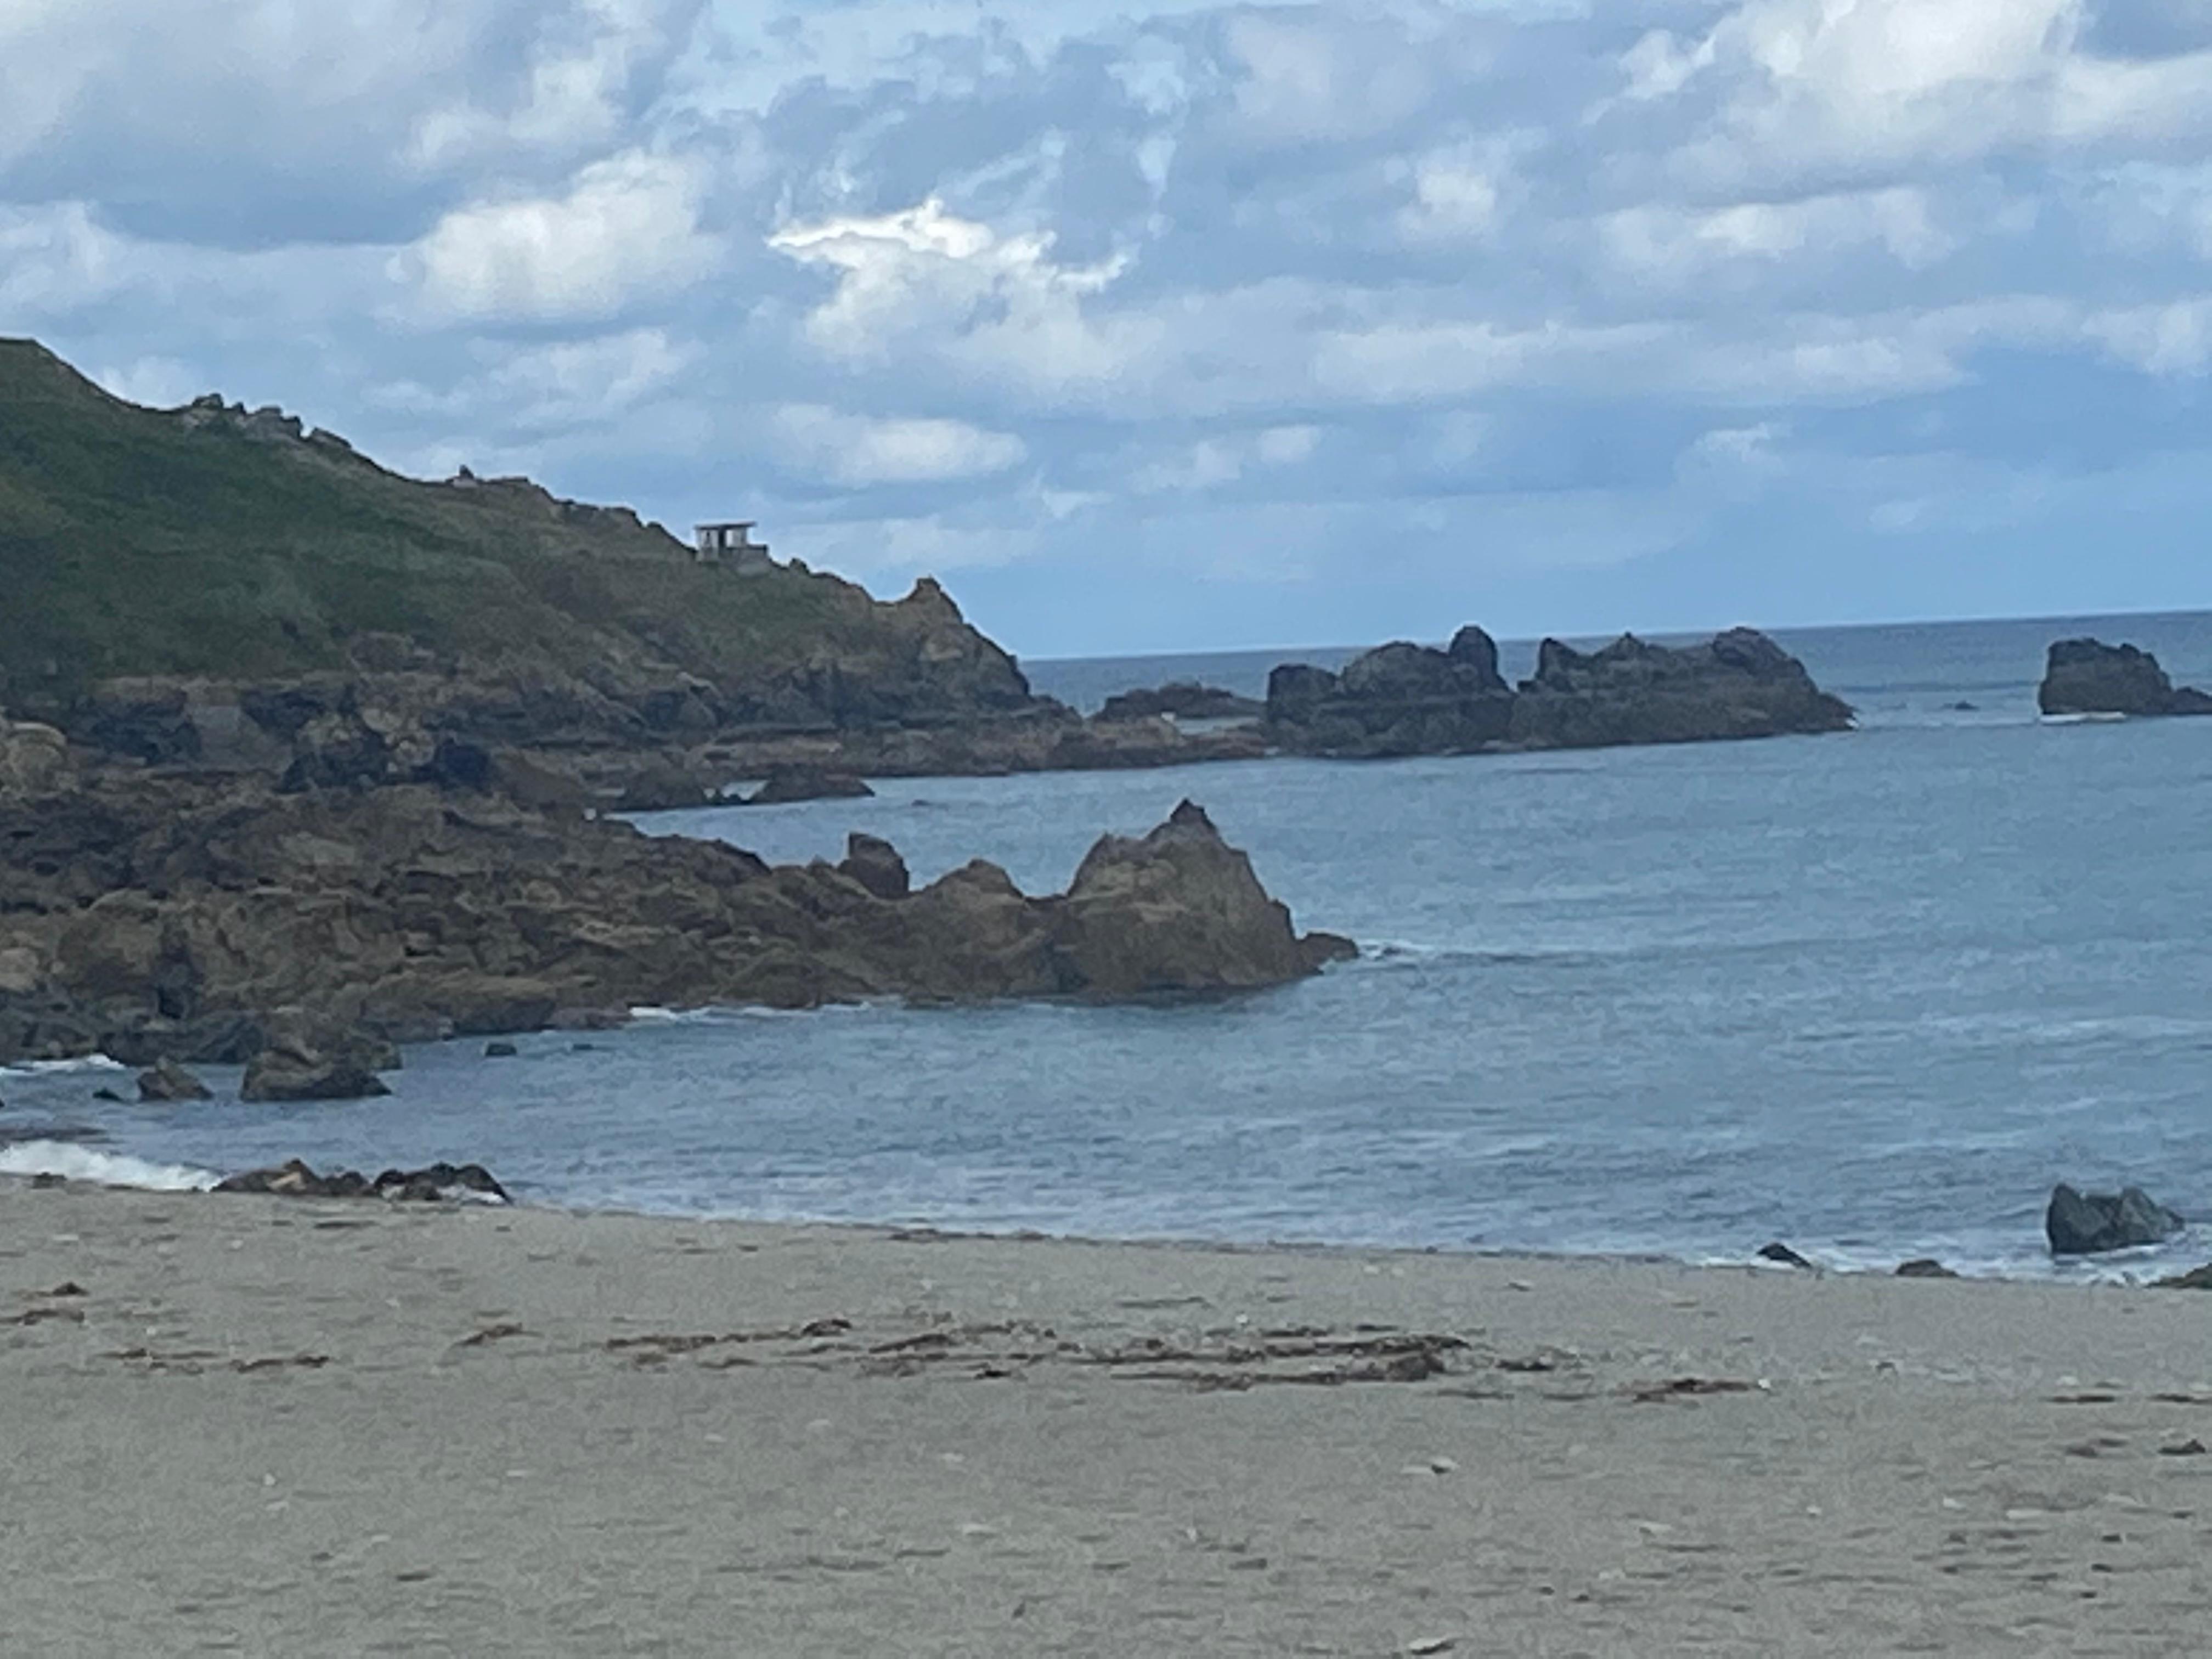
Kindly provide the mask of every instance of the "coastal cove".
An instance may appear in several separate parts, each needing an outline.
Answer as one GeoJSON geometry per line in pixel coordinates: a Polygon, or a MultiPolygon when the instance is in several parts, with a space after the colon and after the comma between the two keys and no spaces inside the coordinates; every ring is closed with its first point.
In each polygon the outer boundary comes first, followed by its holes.
{"type": "MultiPolygon", "coordinates": [[[[234,1075],[210,1067],[216,1101],[161,1109],[92,1101],[93,1072],[0,1077],[11,1135],[46,1124],[99,1129],[85,1154],[228,1170],[299,1155],[319,1165],[481,1160],[526,1200],[575,1207],[1258,1241],[1267,1238],[1735,1260],[1781,1237],[1820,1261],[1882,1269],[1921,1255],[1978,1273],[2049,1274],[2038,1222],[2052,1182],[2142,1184],[2193,1218],[2212,1211],[2212,1160],[2195,1133],[2212,1019],[2201,894],[2211,890],[2212,727],[2192,722],[2039,723],[2033,699],[2043,647],[2069,632],[2140,641],[2186,681],[2212,678],[2212,619],[2184,617],[1778,635],[1861,714],[1857,733],[1742,744],[1358,763],[1281,759],[1161,771],[897,781],[872,799],[652,816],[649,830],[726,837],[778,863],[839,856],[850,830],[889,838],[922,881],[982,854],[1031,891],[1060,887],[1099,830],[1141,830],[1184,794],[1200,800],[1302,925],[1358,939],[1366,954],[1312,981],[1224,1000],[1102,1006],[854,1007],[646,1018],[620,1031],[523,1036],[514,1060],[486,1060],[481,1042],[411,1048],[386,1101],[275,1109],[238,1103],[234,1075]]],[[[2202,1230],[2145,1256],[2063,1272],[2157,1273],[2203,1260],[2202,1230]]],[[[1037,664],[1039,688],[1079,702],[1066,670],[1037,664]]],[[[1171,678],[1147,662],[1115,669],[1123,687],[1171,678]]],[[[1212,659],[1180,666],[1240,690],[1212,659]]]]}

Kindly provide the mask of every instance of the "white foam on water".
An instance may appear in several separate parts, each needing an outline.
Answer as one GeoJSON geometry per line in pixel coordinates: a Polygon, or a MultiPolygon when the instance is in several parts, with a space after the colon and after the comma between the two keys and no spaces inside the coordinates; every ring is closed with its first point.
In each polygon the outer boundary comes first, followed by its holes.
{"type": "Polygon", "coordinates": [[[108,1073],[126,1071],[130,1068],[104,1054],[96,1054],[70,1059],[27,1061],[0,1067],[0,1076],[30,1076],[88,1073],[108,1073]]]}
{"type": "Polygon", "coordinates": [[[213,1172],[189,1166],[160,1164],[124,1155],[104,1152],[69,1142],[55,1140],[28,1140],[0,1147],[0,1176],[30,1176],[50,1175],[98,1185],[174,1192],[206,1191],[222,1177],[213,1172]]]}

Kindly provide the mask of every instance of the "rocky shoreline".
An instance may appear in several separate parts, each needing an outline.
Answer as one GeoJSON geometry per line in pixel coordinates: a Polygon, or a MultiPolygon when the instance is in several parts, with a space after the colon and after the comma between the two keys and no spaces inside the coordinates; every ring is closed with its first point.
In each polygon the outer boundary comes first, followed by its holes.
{"type": "Polygon", "coordinates": [[[1065,894],[1031,898],[995,866],[978,860],[915,891],[889,844],[858,836],[843,863],[775,867],[724,843],[649,836],[566,800],[532,801],[489,779],[336,788],[82,768],[51,731],[17,726],[0,735],[0,768],[15,784],[0,799],[0,1061],[106,1053],[127,1063],[255,1061],[273,1098],[364,1092],[397,1042],[615,1022],[631,1006],[757,1003],[788,1008],[882,996],[933,1001],[1032,997],[1118,998],[1255,988],[1301,978],[1350,947],[1324,935],[1303,936],[1201,810],[1188,803],[1144,839],[1101,839],[1065,894]]]}

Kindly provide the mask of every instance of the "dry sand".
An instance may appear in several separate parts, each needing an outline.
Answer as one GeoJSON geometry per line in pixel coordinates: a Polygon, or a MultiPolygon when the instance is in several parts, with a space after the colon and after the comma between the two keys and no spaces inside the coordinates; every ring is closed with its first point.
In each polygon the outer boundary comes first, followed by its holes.
{"type": "Polygon", "coordinates": [[[1,1650],[9,1654],[1460,1655],[2186,1655],[2212,1650],[2212,1457],[2183,1449],[2212,1437],[2212,1296],[1431,1255],[952,1239],[865,1231],[60,1189],[0,1187],[1,1650]]]}

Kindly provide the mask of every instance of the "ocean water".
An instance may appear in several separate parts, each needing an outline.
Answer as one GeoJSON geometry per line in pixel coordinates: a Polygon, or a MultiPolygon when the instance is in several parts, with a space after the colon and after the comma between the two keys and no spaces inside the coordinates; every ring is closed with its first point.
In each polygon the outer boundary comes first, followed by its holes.
{"type": "MultiPolygon", "coordinates": [[[[2052,1182],[2138,1182],[2192,1216],[2212,1212],[2212,720],[2041,723],[2033,692],[2049,640],[2085,631],[2148,645],[2181,678],[2212,684],[2212,615],[1806,632],[1784,640],[1863,714],[1856,733],[1736,744],[1359,763],[1280,760],[1163,772],[886,781],[878,799],[655,816],[653,830],[725,836],[777,860],[836,855],[852,829],[890,836],[923,879],[981,854],[1036,891],[1063,885],[1097,833],[1145,830],[1186,795],[1201,801],[1304,925],[1352,934],[1365,952],[1316,980],[1255,995],[1117,1007],[1035,1006],[649,1015],[619,1033],[524,1036],[517,1060],[487,1060],[477,1042],[411,1049],[388,1101],[277,1108],[238,1103],[235,1073],[209,1072],[222,1099],[170,1108],[94,1101],[127,1078],[85,1066],[0,1073],[0,1172],[59,1164],[165,1184],[294,1155],[363,1167],[473,1158],[533,1201],[668,1212],[1251,1241],[1280,1239],[1740,1261],[1772,1237],[1835,1265],[1881,1268],[1925,1254],[1979,1273],[2152,1273],[2212,1255],[2212,1231],[2092,1267],[2054,1268],[2042,1252],[2040,1212],[2052,1182]]],[[[1127,686],[1192,676],[1255,690],[1279,653],[1027,666],[1040,688],[1085,704],[1127,686]]]]}

